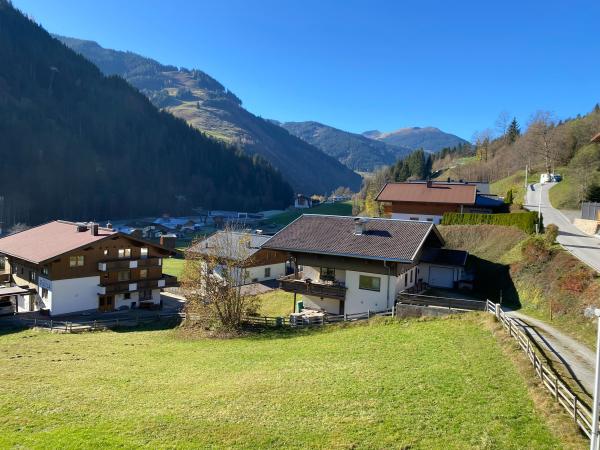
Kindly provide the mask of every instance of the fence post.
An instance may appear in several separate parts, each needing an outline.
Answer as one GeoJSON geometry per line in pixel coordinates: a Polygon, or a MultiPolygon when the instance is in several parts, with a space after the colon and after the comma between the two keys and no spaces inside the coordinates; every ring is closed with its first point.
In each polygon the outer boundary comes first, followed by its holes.
{"type": "Polygon", "coordinates": [[[500,319],[500,306],[497,302],[495,305],[496,309],[496,316],[499,321],[500,319]]]}
{"type": "Polygon", "coordinates": [[[50,330],[53,330],[53,321],[51,318],[50,323],[50,330]]]}
{"type": "Polygon", "coordinates": [[[348,321],[347,320],[347,314],[345,311],[344,316],[344,322],[348,321]]]}
{"type": "Polygon", "coordinates": [[[370,319],[370,309],[368,309],[367,312],[367,319],[370,319]]]}

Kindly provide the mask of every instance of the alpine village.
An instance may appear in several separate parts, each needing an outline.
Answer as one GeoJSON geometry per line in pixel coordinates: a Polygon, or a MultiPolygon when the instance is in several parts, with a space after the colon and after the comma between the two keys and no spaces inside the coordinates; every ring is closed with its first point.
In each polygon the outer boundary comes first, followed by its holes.
{"type": "Polygon", "coordinates": [[[0,0],[0,376],[0,449],[182,448],[413,449],[600,449],[600,96],[597,27],[599,4],[433,2],[193,2],[0,0]]]}

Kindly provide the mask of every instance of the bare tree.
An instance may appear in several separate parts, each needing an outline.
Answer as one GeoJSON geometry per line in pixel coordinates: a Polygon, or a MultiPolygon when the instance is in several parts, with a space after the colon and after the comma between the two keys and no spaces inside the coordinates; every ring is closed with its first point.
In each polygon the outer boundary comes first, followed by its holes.
{"type": "Polygon", "coordinates": [[[528,151],[542,158],[547,173],[552,172],[556,162],[561,160],[563,155],[568,151],[566,143],[566,137],[564,131],[564,127],[557,127],[554,119],[552,113],[545,111],[538,111],[531,119],[526,136],[526,141],[529,145],[528,151]]]}
{"type": "Polygon", "coordinates": [[[475,132],[473,136],[473,143],[476,148],[476,153],[478,157],[481,161],[489,161],[487,160],[493,156],[490,153],[490,144],[493,138],[493,133],[490,129],[486,129],[482,131],[475,132]]]}
{"type": "Polygon", "coordinates": [[[246,293],[241,287],[248,282],[249,278],[247,267],[250,258],[249,254],[250,234],[242,233],[231,227],[226,228],[202,242],[195,242],[186,252],[186,259],[181,284],[186,300],[186,312],[201,318],[200,322],[207,326],[228,331],[234,331],[241,329],[243,317],[258,311],[259,301],[257,296],[246,293]]]}
{"type": "Polygon", "coordinates": [[[500,135],[503,139],[504,143],[508,142],[507,141],[507,133],[511,120],[510,114],[506,111],[501,111],[497,118],[495,123],[496,129],[500,135]]]}

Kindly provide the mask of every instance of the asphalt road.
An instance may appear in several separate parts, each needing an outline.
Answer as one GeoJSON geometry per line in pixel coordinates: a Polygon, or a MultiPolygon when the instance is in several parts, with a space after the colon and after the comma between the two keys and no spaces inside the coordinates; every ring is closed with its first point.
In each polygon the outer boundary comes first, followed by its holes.
{"type": "Polygon", "coordinates": [[[559,234],[557,240],[562,246],[576,257],[600,273],[600,239],[586,234],[581,231],[571,223],[569,219],[559,210],[552,207],[549,200],[548,191],[555,183],[549,183],[542,185],[538,183],[529,186],[527,190],[525,207],[530,210],[534,211],[538,211],[539,203],[541,193],[541,210],[543,217],[544,225],[553,224],[557,225],[559,229],[559,234]]]}

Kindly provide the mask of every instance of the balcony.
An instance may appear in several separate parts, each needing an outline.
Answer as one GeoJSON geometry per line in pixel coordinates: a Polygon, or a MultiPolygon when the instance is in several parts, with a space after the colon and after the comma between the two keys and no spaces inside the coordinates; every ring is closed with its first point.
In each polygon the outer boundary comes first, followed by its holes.
{"type": "Polygon", "coordinates": [[[325,298],[337,299],[344,302],[346,294],[346,287],[341,284],[341,283],[333,281],[329,282],[318,281],[314,281],[310,279],[304,279],[301,272],[298,279],[294,278],[293,274],[279,279],[280,287],[283,291],[325,298]]]}
{"type": "Polygon", "coordinates": [[[163,274],[161,278],[155,279],[148,279],[124,281],[115,283],[98,285],[98,295],[113,295],[115,294],[132,292],[140,290],[157,289],[171,287],[176,287],[179,285],[176,277],[163,274]]]}
{"type": "Polygon", "coordinates": [[[139,258],[137,259],[124,259],[103,261],[98,263],[98,271],[106,272],[122,270],[138,268],[162,267],[162,258],[139,258]]]}

